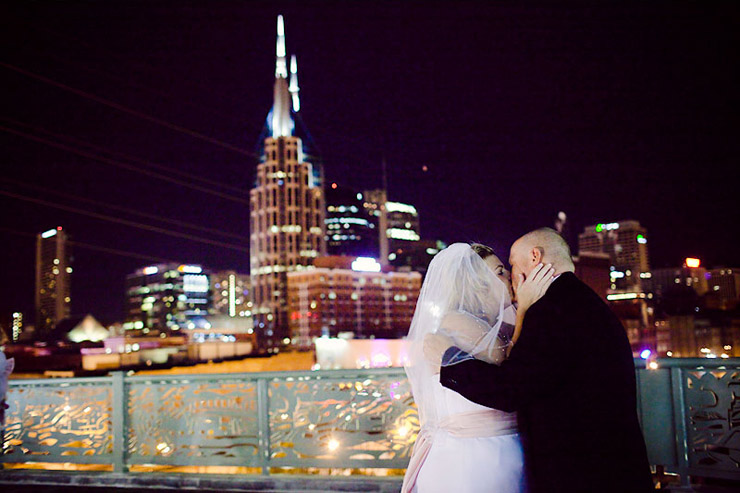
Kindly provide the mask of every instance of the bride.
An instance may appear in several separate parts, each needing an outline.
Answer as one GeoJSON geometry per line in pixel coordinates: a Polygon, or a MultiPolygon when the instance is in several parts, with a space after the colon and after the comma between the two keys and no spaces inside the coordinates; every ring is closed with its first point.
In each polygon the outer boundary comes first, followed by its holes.
{"type": "Polygon", "coordinates": [[[445,354],[445,360],[452,364],[472,357],[497,364],[503,361],[518,337],[524,311],[543,295],[551,281],[552,271],[545,265],[519,285],[517,291],[518,312],[512,303],[512,291],[509,273],[492,249],[483,245],[456,243],[437,254],[431,262],[419,297],[409,333],[409,359],[406,370],[418,410],[421,426],[403,483],[402,493],[429,493],[453,491],[464,493],[478,492],[517,493],[524,491],[523,455],[514,414],[481,406],[442,386],[439,380],[439,364],[424,358],[424,346],[433,344],[454,348],[445,354]]]}

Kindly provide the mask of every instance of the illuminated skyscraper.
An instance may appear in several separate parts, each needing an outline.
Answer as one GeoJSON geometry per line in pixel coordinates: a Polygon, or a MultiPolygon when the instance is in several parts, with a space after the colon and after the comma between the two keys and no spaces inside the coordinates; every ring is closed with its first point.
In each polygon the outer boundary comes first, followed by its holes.
{"type": "Polygon", "coordinates": [[[391,252],[395,247],[402,246],[409,242],[420,241],[420,231],[419,218],[416,208],[412,205],[396,202],[386,202],[385,206],[387,217],[387,224],[386,235],[389,239],[391,244],[390,248],[391,252]]]}
{"type": "Polygon", "coordinates": [[[43,339],[54,327],[57,323],[70,315],[70,281],[72,270],[66,231],[59,227],[44,232],[37,235],[35,297],[36,317],[36,333],[38,338],[43,339]]]}
{"type": "Polygon", "coordinates": [[[208,314],[210,306],[210,284],[208,276],[199,265],[158,264],[141,268],[126,278],[126,288],[127,318],[122,328],[129,330],[142,330],[146,335],[152,329],[164,334],[195,328],[194,320],[203,318],[208,314]]]}
{"type": "Polygon", "coordinates": [[[640,225],[638,221],[628,220],[619,222],[589,226],[579,236],[579,253],[605,253],[610,256],[611,264],[611,290],[642,292],[642,279],[648,278],[650,274],[646,229],[640,225]]]}
{"type": "Polygon", "coordinates": [[[250,191],[250,261],[252,286],[254,323],[260,346],[269,348],[284,344],[289,335],[287,312],[287,272],[305,269],[312,265],[313,259],[325,253],[324,224],[325,204],[320,171],[305,156],[302,139],[294,135],[295,123],[300,107],[298,91],[296,58],[292,56],[289,85],[283,18],[279,15],[277,27],[277,49],[273,106],[268,116],[269,135],[264,140],[264,150],[258,165],[255,187],[250,191]]]}
{"type": "Polygon", "coordinates": [[[385,190],[379,189],[365,191],[363,195],[363,205],[371,216],[378,218],[380,261],[385,263],[395,250],[403,249],[421,240],[418,213],[415,206],[403,203],[387,201],[387,194],[385,190]]]}
{"type": "Polygon", "coordinates": [[[363,194],[348,187],[332,183],[326,190],[327,213],[325,221],[326,225],[326,233],[327,251],[329,255],[372,257],[378,257],[379,253],[378,234],[378,217],[370,213],[364,205],[363,194]]]}

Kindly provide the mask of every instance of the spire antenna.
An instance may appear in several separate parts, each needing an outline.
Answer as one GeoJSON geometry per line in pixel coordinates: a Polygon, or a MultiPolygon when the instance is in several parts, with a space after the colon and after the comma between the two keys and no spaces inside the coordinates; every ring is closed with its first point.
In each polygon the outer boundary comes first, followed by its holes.
{"type": "MultiPolygon", "coordinates": [[[[273,138],[290,136],[293,134],[294,126],[294,122],[291,116],[291,92],[288,86],[288,71],[286,55],[285,26],[284,25],[283,16],[279,15],[277,19],[276,66],[275,77],[273,107],[269,115],[269,126],[273,138]]],[[[297,79],[295,79],[296,92],[293,95],[294,102],[297,95],[297,79]]],[[[291,80],[296,76],[292,75],[291,80]]]]}
{"type": "Polygon", "coordinates": [[[297,67],[297,60],[296,55],[291,55],[290,75],[289,92],[291,93],[293,106],[293,111],[297,113],[300,109],[299,88],[298,84],[297,67]]]}
{"type": "Polygon", "coordinates": [[[278,15],[277,22],[277,31],[276,54],[276,67],[275,78],[287,78],[286,46],[285,37],[285,33],[283,17],[282,15],[278,15]]]}

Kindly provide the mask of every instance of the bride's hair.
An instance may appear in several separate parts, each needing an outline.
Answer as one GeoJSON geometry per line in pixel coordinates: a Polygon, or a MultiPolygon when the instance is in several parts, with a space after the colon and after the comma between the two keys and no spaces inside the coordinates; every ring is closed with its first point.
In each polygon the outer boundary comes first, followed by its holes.
{"type": "Polygon", "coordinates": [[[479,243],[471,243],[470,245],[472,249],[476,252],[481,259],[485,259],[493,255],[495,255],[495,251],[490,247],[486,245],[479,243]]]}

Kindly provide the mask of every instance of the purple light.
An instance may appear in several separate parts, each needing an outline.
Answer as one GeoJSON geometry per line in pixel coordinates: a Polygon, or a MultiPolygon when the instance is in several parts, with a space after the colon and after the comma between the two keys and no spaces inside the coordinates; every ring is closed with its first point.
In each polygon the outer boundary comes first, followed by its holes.
{"type": "Polygon", "coordinates": [[[640,356],[641,358],[646,360],[650,357],[651,353],[651,350],[647,349],[644,349],[640,354],[640,356]]]}

